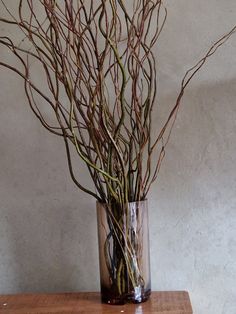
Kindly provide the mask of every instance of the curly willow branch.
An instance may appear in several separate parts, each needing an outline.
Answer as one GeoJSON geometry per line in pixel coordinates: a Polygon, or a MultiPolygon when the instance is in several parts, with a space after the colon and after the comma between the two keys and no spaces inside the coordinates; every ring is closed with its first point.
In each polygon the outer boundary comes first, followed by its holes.
{"type": "Polygon", "coordinates": [[[157,78],[156,62],[153,51],[166,22],[167,12],[162,1],[142,0],[123,1],[121,0],[79,1],[67,0],[63,1],[49,0],[19,0],[15,7],[18,8],[17,14],[13,14],[4,1],[0,0],[10,19],[0,17],[1,25],[8,24],[21,32],[24,40],[19,44],[8,36],[0,36],[0,45],[10,50],[17,58],[22,67],[16,68],[0,59],[0,65],[11,70],[23,78],[25,91],[30,107],[43,126],[52,133],[64,138],[70,174],[75,184],[85,192],[95,197],[98,201],[110,204],[116,202],[125,206],[128,202],[142,200],[146,198],[152,184],[156,180],[175,121],[183,95],[190,82],[205,63],[230,37],[236,31],[235,27],[215,43],[198,63],[187,71],[182,81],[178,97],[170,113],[159,134],[154,140],[151,136],[152,122],[151,116],[156,102],[157,78]],[[73,149],[85,164],[94,183],[95,191],[83,186],[81,178],[77,178],[71,156],[73,149]],[[35,71],[39,70],[45,78],[45,86],[40,86],[35,77],[35,71]],[[48,121],[48,111],[53,113],[54,123],[48,121]]]}

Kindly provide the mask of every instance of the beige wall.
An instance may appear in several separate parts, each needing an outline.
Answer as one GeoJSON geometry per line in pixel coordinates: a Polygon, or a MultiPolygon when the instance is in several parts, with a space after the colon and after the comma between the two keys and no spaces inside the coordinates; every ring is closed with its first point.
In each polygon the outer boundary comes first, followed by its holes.
{"type": "MultiPolygon", "coordinates": [[[[186,290],[190,292],[195,314],[236,314],[236,125],[236,34],[208,63],[191,85],[184,99],[160,175],[149,197],[152,276],[153,290],[186,290]]],[[[22,88],[22,82],[11,73],[1,67],[0,75],[0,293],[58,291],[99,290],[95,202],[89,197],[77,190],[71,181],[67,170],[65,153],[62,141],[49,134],[42,128],[29,109],[22,88]]],[[[166,0],[169,13],[169,19],[161,39],[157,53],[159,57],[159,97],[161,109],[161,117],[165,115],[176,97],[181,78],[187,68],[199,59],[213,41],[236,24],[236,0],[197,0],[166,0]]],[[[7,32],[0,24],[0,34],[7,32]]],[[[8,0],[9,5],[13,6],[16,0],[8,0]]],[[[6,53],[0,47],[0,56],[6,53]]]]}

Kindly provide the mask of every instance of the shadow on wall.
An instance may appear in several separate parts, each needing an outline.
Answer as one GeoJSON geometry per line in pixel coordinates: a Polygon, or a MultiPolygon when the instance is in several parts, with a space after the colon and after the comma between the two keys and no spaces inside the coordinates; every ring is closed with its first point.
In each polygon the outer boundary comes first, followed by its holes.
{"type": "MultiPolygon", "coordinates": [[[[176,183],[179,179],[183,179],[184,186],[194,189],[194,184],[201,173],[205,176],[213,175],[217,176],[217,180],[216,184],[223,189],[231,187],[227,181],[227,175],[234,175],[234,162],[236,162],[236,140],[235,136],[236,128],[236,108],[235,104],[236,94],[236,78],[233,80],[215,83],[213,86],[208,84],[197,86],[191,85],[184,95],[177,119],[171,135],[170,141],[166,149],[166,156],[160,172],[160,178],[163,182],[165,186],[169,185],[175,189],[180,189],[176,183]]],[[[167,104],[156,116],[153,112],[153,121],[165,120],[176,99],[176,95],[171,94],[161,98],[159,102],[160,108],[163,104],[167,104]]],[[[161,188],[156,181],[155,189],[161,188]]]]}
{"type": "MultiPolygon", "coordinates": [[[[54,137],[46,134],[47,140],[42,140],[46,133],[38,134],[33,132],[28,135],[28,142],[33,135],[32,142],[37,139],[41,148],[11,151],[15,155],[8,158],[7,154],[0,159],[6,170],[1,177],[1,186],[6,189],[0,190],[1,212],[0,269],[0,293],[29,292],[51,292],[85,290],[99,290],[98,277],[97,232],[96,225],[95,201],[73,188],[69,178],[62,169],[66,169],[65,156],[60,157],[60,152],[63,148],[54,142],[54,137]],[[26,178],[18,169],[28,168],[26,178]],[[40,162],[37,163],[40,149],[44,150],[40,154],[40,162]],[[54,160],[52,168],[48,159],[54,160]],[[26,163],[30,158],[31,164],[26,163]]],[[[207,176],[214,172],[219,174],[218,188],[225,186],[227,178],[227,157],[235,160],[236,156],[230,153],[235,150],[236,146],[234,134],[236,130],[235,93],[236,80],[220,83],[210,86],[201,86],[195,89],[193,87],[187,92],[176,123],[176,128],[173,132],[170,145],[167,149],[167,155],[168,169],[160,175],[166,187],[174,185],[176,196],[182,188],[181,182],[173,183],[176,177],[175,173],[181,168],[187,167],[191,174],[196,174],[206,167],[210,167],[207,176]],[[211,141],[215,143],[206,159],[204,155],[204,151],[211,141]],[[172,152],[175,158],[171,157],[172,152]]],[[[188,194],[194,187],[194,178],[184,172],[182,178],[188,186],[188,194]]],[[[11,142],[11,150],[14,145],[13,133],[4,135],[10,138],[4,142],[4,152],[8,150],[7,143],[11,142]]],[[[162,104],[173,102],[175,98],[171,95],[162,99],[162,104]]],[[[178,220],[183,214],[179,212],[174,212],[173,220],[178,220]]],[[[161,189],[157,182],[154,189],[161,189]]],[[[154,247],[153,252],[158,251],[158,247],[154,247]]]]}
{"type": "MultiPolygon", "coordinates": [[[[196,88],[192,86],[186,94],[169,144],[166,150],[166,158],[162,166],[159,179],[153,190],[159,191],[151,195],[152,210],[151,215],[152,279],[153,287],[158,290],[186,290],[191,291],[197,309],[200,303],[207,308],[207,304],[214,303],[216,308],[221,308],[225,298],[235,292],[235,274],[232,278],[235,267],[236,250],[232,248],[232,241],[236,235],[236,213],[235,209],[236,199],[235,191],[236,175],[235,169],[236,157],[236,108],[235,104],[236,92],[236,80],[210,85],[202,85],[196,88]],[[222,281],[225,289],[222,294],[222,281]],[[212,297],[208,297],[211,290],[212,297]]],[[[162,99],[162,103],[174,103],[174,95],[162,99]]]]}

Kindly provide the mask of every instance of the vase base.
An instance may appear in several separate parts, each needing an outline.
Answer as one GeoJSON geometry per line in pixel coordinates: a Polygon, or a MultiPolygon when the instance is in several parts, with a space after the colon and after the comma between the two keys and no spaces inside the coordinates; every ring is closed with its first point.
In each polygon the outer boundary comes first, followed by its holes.
{"type": "Polygon", "coordinates": [[[134,294],[124,295],[118,297],[108,293],[104,294],[103,293],[101,297],[102,303],[103,303],[111,305],[123,305],[129,303],[139,304],[140,303],[146,302],[149,298],[151,294],[151,290],[148,290],[138,296],[134,294]]]}

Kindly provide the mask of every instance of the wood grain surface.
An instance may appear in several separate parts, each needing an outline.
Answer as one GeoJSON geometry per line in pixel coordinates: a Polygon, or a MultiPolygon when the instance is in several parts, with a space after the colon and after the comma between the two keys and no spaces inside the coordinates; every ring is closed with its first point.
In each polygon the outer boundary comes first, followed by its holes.
{"type": "Polygon", "coordinates": [[[91,313],[96,314],[120,314],[122,313],[129,314],[192,314],[192,309],[188,293],[186,292],[152,292],[150,300],[144,303],[136,305],[134,304],[127,304],[123,306],[115,306],[102,304],[100,300],[100,294],[95,292],[84,292],[80,293],[47,294],[2,295],[0,297],[0,314],[38,314],[45,313],[50,314],[54,313],[61,314],[68,313],[89,314],[91,313]]]}

